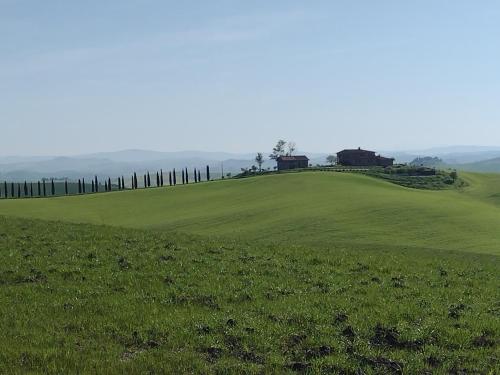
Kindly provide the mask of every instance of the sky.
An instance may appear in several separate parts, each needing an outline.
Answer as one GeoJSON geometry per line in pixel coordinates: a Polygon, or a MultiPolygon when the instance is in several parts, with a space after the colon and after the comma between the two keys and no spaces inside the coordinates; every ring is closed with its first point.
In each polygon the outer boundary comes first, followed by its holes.
{"type": "Polygon", "coordinates": [[[127,149],[149,149],[161,151],[197,150],[239,152],[270,151],[277,139],[293,140],[301,151],[330,152],[360,146],[377,150],[407,150],[450,145],[483,145],[500,146],[500,5],[499,1],[432,0],[410,1],[369,0],[307,1],[281,0],[225,1],[111,0],[0,0],[0,155],[67,155],[127,149]]]}

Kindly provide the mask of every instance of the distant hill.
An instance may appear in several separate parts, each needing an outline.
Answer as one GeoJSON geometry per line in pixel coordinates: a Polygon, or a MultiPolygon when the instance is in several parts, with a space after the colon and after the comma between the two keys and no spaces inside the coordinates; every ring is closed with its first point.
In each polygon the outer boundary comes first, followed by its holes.
{"type": "Polygon", "coordinates": [[[455,165],[455,168],[462,170],[469,171],[479,172],[500,173],[500,157],[490,159],[477,162],[455,165]]]}

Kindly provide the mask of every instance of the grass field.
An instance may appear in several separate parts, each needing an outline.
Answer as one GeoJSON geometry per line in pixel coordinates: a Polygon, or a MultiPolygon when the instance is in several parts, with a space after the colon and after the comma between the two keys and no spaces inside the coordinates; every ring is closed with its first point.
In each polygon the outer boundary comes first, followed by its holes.
{"type": "Polygon", "coordinates": [[[374,178],[353,174],[317,172],[266,176],[239,180],[223,181],[146,190],[117,192],[76,197],[65,197],[45,199],[0,201],[0,214],[4,215],[84,223],[113,225],[126,227],[182,231],[190,233],[244,240],[262,240],[266,242],[312,244],[345,243],[350,244],[395,246],[399,248],[423,247],[431,249],[448,249],[500,254],[500,180],[496,175],[466,175],[471,184],[467,189],[448,191],[424,191],[405,188],[374,178]]]}
{"type": "Polygon", "coordinates": [[[499,373],[500,311],[500,175],[464,174],[468,186],[459,190],[429,191],[409,189],[363,175],[308,172],[154,189],[57,198],[0,201],[0,331],[0,373],[214,373],[463,374],[494,374],[499,373]]]}

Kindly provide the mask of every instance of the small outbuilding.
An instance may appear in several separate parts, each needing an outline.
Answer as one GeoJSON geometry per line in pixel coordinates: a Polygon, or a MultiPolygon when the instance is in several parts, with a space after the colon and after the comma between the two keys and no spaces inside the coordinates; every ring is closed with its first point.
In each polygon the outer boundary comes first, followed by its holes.
{"type": "Polygon", "coordinates": [[[299,155],[301,156],[281,156],[277,158],[277,167],[279,171],[284,170],[297,169],[304,168],[308,168],[309,164],[309,158],[303,155],[299,155]]]}
{"type": "Polygon", "coordinates": [[[373,151],[364,150],[360,148],[356,149],[349,149],[341,151],[337,154],[337,163],[341,165],[348,166],[380,166],[384,167],[391,166],[395,163],[393,158],[388,158],[378,155],[373,151]]]}

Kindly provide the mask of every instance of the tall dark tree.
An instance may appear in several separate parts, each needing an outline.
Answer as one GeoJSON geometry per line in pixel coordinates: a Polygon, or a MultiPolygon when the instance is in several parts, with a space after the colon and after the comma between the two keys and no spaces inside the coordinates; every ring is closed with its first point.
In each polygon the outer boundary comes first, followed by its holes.
{"type": "Polygon", "coordinates": [[[82,178],[82,191],[84,195],[86,193],[86,189],[85,180],[86,179],[82,178]]]}
{"type": "Polygon", "coordinates": [[[176,172],[174,167],[173,171],[172,176],[173,174],[173,185],[175,186],[177,181],[176,178],[176,172]]]}
{"type": "Polygon", "coordinates": [[[147,171],[147,186],[150,187],[151,187],[151,180],[149,171],[147,171]]]}
{"type": "Polygon", "coordinates": [[[188,170],[189,169],[185,168],[185,174],[186,184],[189,184],[189,181],[188,170]]]}
{"type": "Polygon", "coordinates": [[[17,190],[17,197],[20,198],[21,196],[21,186],[19,182],[17,185],[18,189],[17,190]]]}
{"type": "Polygon", "coordinates": [[[109,191],[108,190],[108,185],[106,179],[105,181],[105,192],[109,191]]]}
{"type": "Polygon", "coordinates": [[[156,174],[156,182],[158,188],[160,185],[160,177],[158,171],[156,174]]]}
{"type": "Polygon", "coordinates": [[[95,176],[95,192],[99,192],[99,187],[98,180],[97,176],[95,176]]]}
{"type": "Polygon", "coordinates": [[[111,180],[108,176],[108,190],[111,191],[112,191],[112,187],[111,180]]]}
{"type": "Polygon", "coordinates": [[[55,184],[53,179],[51,179],[51,191],[53,197],[55,194],[55,184]]]}
{"type": "Polygon", "coordinates": [[[40,198],[41,194],[41,184],[39,180],[37,186],[38,187],[37,192],[39,194],[37,194],[40,198]]]}
{"type": "Polygon", "coordinates": [[[81,181],[82,180],[78,179],[78,194],[82,194],[82,188],[81,181]]]}
{"type": "Polygon", "coordinates": [[[30,196],[33,197],[33,184],[34,183],[30,182],[30,196]]]}
{"type": "Polygon", "coordinates": [[[125,190],[125,183],[123,175],[121,178],[122,182],[122,190],[125,190]]]}
{"type": "Polygon", "coordinates": [[[7,200],[8,196],[8,186],[6,181],[4,181],[4,196],[7,200]]]}
{"type": "Polygon", "coordinates": [[[210,168],[208,164],[206,167],[206,177],[207,181],[210,181],[210,168]]]}
{"type": "Polygon", "coordinates": [[[147,178],[145,173],[144,175],[144,188],[148,187],[147,186],[147,178]]]}
{"type": "Polygon", "coordinates": [[[181,172],[182,178],[182,184],[185,184],[185,173],[183,168],[182,170],[182,174],[181,172]]]}
{"type": "Polygon", "coordinates": [[[65,182],[65,194],[68,195],[68,184],[66,179],[65,182]]]}
{"type": "Polygon", "coordinates": [[[96,192],[95,191],[95,184],[94,179],[92,179],[91,190],[92,193],[96,192]]]}
{"type": "Polygon", "coordinates": [[[198,182],[197,177],[197,171],[195,167],[194,170],[194,182],[197,183],[198,182]]]}
{"type": "Polygon", "coordinates": [[[163,188],[164,184],[164,181],[163,172],[161,168],[160,173],[160,184],[163,188]]]}
{"type": "Polygon", "coordinates": [[[47,180],[43,179],[43,196],[45,197],[47,196],[46,181],[47,180]]]}
{"type": "Polygon", "coordinates": [[[199,169],[198,172],[198,182],[201,182],[201,174],[199,169]]]}
{"type": "Polygon", "coordinates": [[[24,196],[27,197],[28,195],[28,186],[26,180],[24,183],[24,196]]]}
{"type": "Polygon", "coordinates": [[[138,187],[138,184],[137,177],[136,173],[134,171],[134,175],[133,184],[135,189],[139,188],[138,187]]]}
{"type": "Polygon", "coordinates": [[[15,186],[13,182],[11,184],[11,197],[14,198],[15,196],[15,186]]]}
{"type": "Polygon", "coordinates": [[[121,177],[118,177],[118,190],[122,190],[122,184],[121,177]]]}

